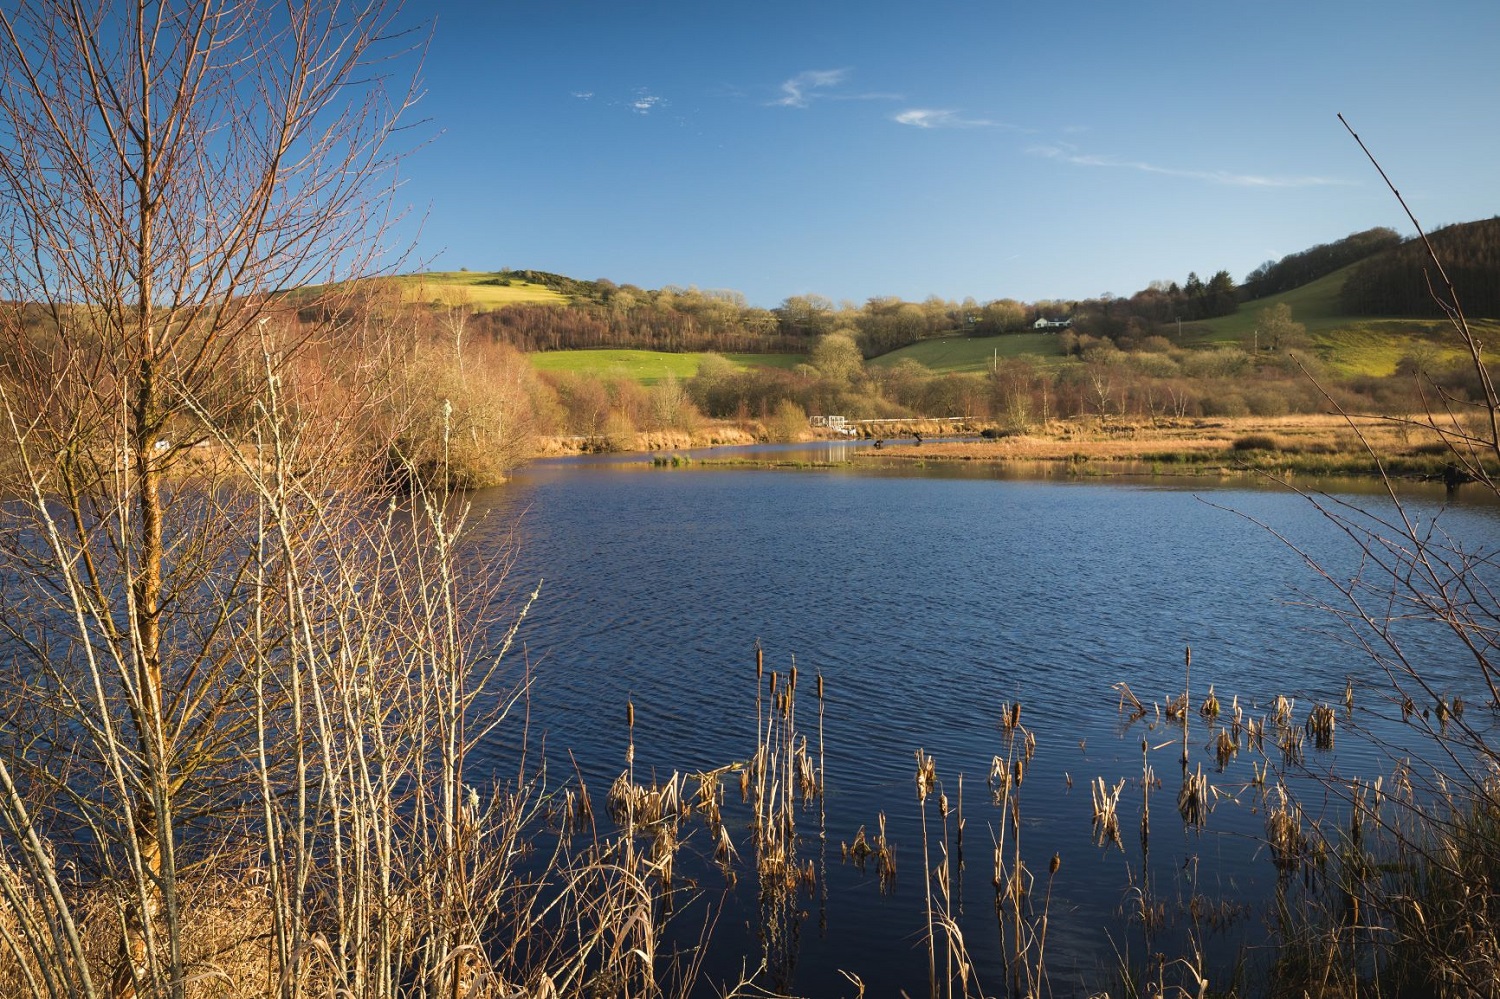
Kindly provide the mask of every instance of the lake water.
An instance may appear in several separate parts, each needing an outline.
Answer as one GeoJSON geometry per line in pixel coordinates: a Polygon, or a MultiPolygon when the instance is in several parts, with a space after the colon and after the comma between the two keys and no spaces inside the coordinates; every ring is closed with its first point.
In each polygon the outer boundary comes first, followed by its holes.
{"type": "MultiPolygon", "coordinates": [[[[996,468],[945,464],[796,469],[657,468],[640,455],[536,462],[505,487],[474,495],[478,558],[493,555],[514,526],[519,548],[508,582],[516,593],[546,582],[518,637],[531,672],[530,730],[563,774],[571,750],[597,799],[625,766],[627,699],[635,705],[636,774],[704,770],[749,757],[756,742],[755,643],[764,647],[767,671],[799,667],[801,728],[817,740],[812,676],[825,677],[826,839],[820,839],[816,806],[800,819],[801,857],[816,861],[820,876],[767,956],[750,862],[733,893],[708,865],[697,875],[706,900],[722,906],[709,975],[727,977],[770,957],[770,984],[808,995],[853,994],[839,968],[858,974],[877,995],[922,994],[927,984],[921,818],[914,782],[914,750],[931,752],[950,800],[964,774],[964,874],[955,880],[955,908],[988,992],[1003,991],[1003,953],[995,917],[991,842],[1003,824],[984,787],[993,757],[1006,751],[999,721],[1003,703],[1019,701],[1038,748],[1020,792],[1022,854],[1044,892],[1048,861],[1057,853],[1046,944],[1051,988],[1059,996],[1107,986],[1119,960],[1140,961],[1149,942],[1123,914],[1144,891],[1171,911],[1196,892],[1236,904],[1266,899],[1277,876],[1260,842],[1265,823],[1249,790],[1250,752],[1209,777],[1222,796],[1205,831],[1186,830],[1176,814],[1180,726],[1122,726],[1114,684],[1125,681],[1144,702],[1161,702],[1184,689],[1184,648],[1191,646],[1194,707],[1212,685],[1227,710],[1232,697],[1257,716],[1277,693],[1297,697],[1297,724],[1315,700],[1340,704],[1351,675],[1362,706],[1385,709],[1378,674],[1334,616],[1312,604],[1333,599],[1289,541],[1345,579],[1357,565],[1352,548],[1306,498],[1253,480],[1024,478],[996,468]],[[839,846],[886,814],[899,868],[893,889],[841,859],[839,846]],[[1090,780],[1130,780],[1121,804],[1124,850],[1092,842],[1090,780]],[[1139,838],[1143,738],[1162,787],[1152,790],[1152,869],[1142,872],[1139,838]]],[[[1408,512],[1479,544],[1500,540],[1500,510],[1464,496],[1446,505],[1442,489],[1409,494],[1408,512]]],[[[1421,647],[1443,690],[1485,701],[1462,657],[1434,642],[1421,647]]],[[[1252,916],[1204,941],[1214,967],[1229,967],[1264,934],[1252,916]]],[[[1307,768],[1379,769],[1373,757],[1346,736],[1336,755],[1307,750],[1307,768]]],[[[480,763],[502,778],[513,773],[519,726],[508,724],[480,763]]],[[[1383,501],[1374,484],[1337,483],[1337,498],[1375,507],[1383,501]]],[[[853,445],[759,453],[786,459],[845,458],[853,445]]],[[[1208,732],[1195,711],[1188,742],[1201,759],[1208,732]]],[[[743,821],[729,829],[748,858],[743,821]]],[[[927,805],[935,863],[937,810],[927,805]]]]}

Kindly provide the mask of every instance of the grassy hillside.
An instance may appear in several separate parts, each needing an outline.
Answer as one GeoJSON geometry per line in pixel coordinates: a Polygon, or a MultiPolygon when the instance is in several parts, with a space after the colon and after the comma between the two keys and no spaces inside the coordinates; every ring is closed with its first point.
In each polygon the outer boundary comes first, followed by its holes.
{"type": "MultiPolygon", "coordinates": [[[[460,271],[456,272],[431,272],[360,279],[357,288],[388,293],[392,288],[399,289],[403,302],[441,305],[467,304],[475,311],[482,312],[512,304],[544,304],[567,305],[570,300],[567,296],[545,286],[500,276],[493,273],[460,271]]],[[[313,301],[332,287],[348,290],[348,285],[309,285],[290,291],[293,301],[300,305],[313,301]]]]}
{"type": "Polygon", "coordinates": [[[407,301],[448,305],[465,303],[479,311],[517,304],[568,304],[568,297],[544,286],[507,278],[488,272],[457,271],[453,272],[428,272],[396,278],[403,288],[403,294],[407,301]]]}
{"type": "Polygon", "coordinates": [[[1057,334],[1017,333],[986,337],[970,337],[959,335],[924,340],[873,359],[868,363],[878,366],[891,366],[908,357],[936,372],[981,372],[989,370],[995,358],[1005,359],[1025,355],[1061,359],[1062,353],[1057,334]]]}
{"type": "Polygon", "coordinates": [[[1339,297],[1344,281],[1355,265],[1351,265],[1317,280],[1287,292],[1243,303],[1235,314],[1183,325],[1183,346],[1216,345],[1228,343],[1248,343],[1253,335],[1261,311],[1278,303],[1290,306],[1294,320],[1304,325],[1310,334],[1315,335],[1347,328],[1353,323],[1368,321],[1347,316],[1340,311],[1339,297]]]}
{"type": "MultiPolygon", "coordinates": [[[[1251,345],[1262,311],[1281,302],[1289,306],[1294,320],[1306,327],[1312,351],[1336,376],[1391,375],[1401,357],[1416,348],[1436,350],[1440,358],[1458,358],[1461,352],[1446,321],[1421,319],[1349,316],[1341,312],[1339,299],[1343,283],[1357,263],[1287,292],[1243,303],[1236,314],[1184,325],[1181,341],[1184,346],[1251,345]]],[[[1494,335],[1500,323],[1485,321],[1474,324],[1476,333],[1494,335]]]]}
{"type": "MultiPolygon", "coordinates": [[[[537,371],[578,373],[601,377],[627,377],[646,385],[655,384],[669,374],[680,379],[692,378],[706,354],[702,353],[671,353],[655,351],[619,349],[551,351],[527,355],[537,371]]],[[[760,367],[792,368],[806,359],[802,355],[786,354],[725,354],[726,358],[741,368],[760,367]]]]}

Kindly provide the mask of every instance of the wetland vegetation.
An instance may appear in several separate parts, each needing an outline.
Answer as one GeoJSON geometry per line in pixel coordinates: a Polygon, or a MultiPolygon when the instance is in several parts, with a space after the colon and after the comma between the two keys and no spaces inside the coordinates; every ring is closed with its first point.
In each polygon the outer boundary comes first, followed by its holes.
{"type": "MultiPolygon", "coordinates": [[[[1449,343],[1414,319],[1353,365],[1312,305],[1380,234],[1259,273],[1317,279],[1251,302],[1225,271],[1088,302],[832,302],[806,295],[760,310],[732,292],[640,288],[529,271],[371,280],[391,185],[385,150],[416,92],[409,37],[391,5],[226,3],[198,22],[173,8],[39,1],[3,15],[0,127],[6,141],[0,364],[5,435],[0,584],[0,993],[54,999],[354,999],[841,994],[1015,995],[1492,994],[1500,977],[1495,543],[1500,397],[1451,285],[1439,285],[1449,343]],[[603,452],[705,436],[791,442],[826,414],[893,423],[958,417],[992,441],[888,449],[881,459],[764,474],[696,460],[529,462],[548,438],[603,452]],[[1378,460],[1377,475],[1301,495],[1240,488],[1201,499],[1176,486],[1090,481],[1091,453],[1143,465],[1295,471],[1289,461],[1378,460]],[[1064,462],[1076,476],[1048,482],[947,474],[959,456],[1064,462]],[[617,376],[566,358],[550,372],[527,354],[566,346],[654,351],[617,376]],[[1394,480],[1407,458],[1437,459],[1463,490],[1394,480]],[[1283,416],[1333,409],[1319,436],[1283,416]]],[[[1493,241],[1454,243],[1467,274],[1482,268],[1493,241]]]]}

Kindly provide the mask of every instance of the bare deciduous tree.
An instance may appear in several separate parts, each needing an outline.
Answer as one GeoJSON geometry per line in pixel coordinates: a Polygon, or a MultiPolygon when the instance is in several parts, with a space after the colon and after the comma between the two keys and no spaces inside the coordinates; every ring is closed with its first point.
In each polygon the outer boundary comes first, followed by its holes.
{"type": "Polygon", "coordinates": [[[29,984],[37,994],[98,995],[68,886],[58,883],[59,853],[78,877],[120,887],[111,995],[183,994],[186,980],[179,890],[203,852],[179,853],[196,826],[223,829],[246,799],[244,737],[288,694],[257,698],[269,638],[246,627],[244,614],[265,609],[265,568],[254,494],[236,500],[214,481],[187,483],[182,474],[200,441],[231,454],[251,441],[233,432],[256,424],[306,336],[286,321],[288,287],[367,273],[389,216],[390,137],[412,100],[410,64],[421,48],[387,3],[136,0],[128,4],[23,0],[0,11],[0,364],[9,427],[26,498],[8,529],[4,621],[11,643],[10,706],[31,705],[4,728],[7,767],[0,775],[0,812],[11,851],[46,889],[48,919],[11,950],[53,954],[29,984]]]}

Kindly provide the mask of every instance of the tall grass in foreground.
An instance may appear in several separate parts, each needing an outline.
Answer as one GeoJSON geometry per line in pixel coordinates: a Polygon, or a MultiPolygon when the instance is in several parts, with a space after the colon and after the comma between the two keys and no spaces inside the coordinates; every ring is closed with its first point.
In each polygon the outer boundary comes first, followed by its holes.
{"type": "Polygon", "coordinates": [[[121,612],[136,567],[118,543],[137,517],[127,465],[107,469],[92,492],[62,493],[22,414],[9,411],[30,494],[5,507],[4,664],[0,680],[0,995],[43,997],[443,997],[606,994],[650,997],[685,992],[696,970],[658,954],[672,890],[672,824],[679,787],[632,808],[617,829],[597,824],[585,785],[562,792],[548,783],[544,761],[520,754],[510,780],[487,786],[469,776],[469,755],[500,726],[525,724],[511,712],[527,681],[507,660],[511,641],[537,592],[515,607],[497,645],[485,644],[502,572],[464,555],[465,508],[442,492],[389,493],[383,454],[341,445],[340,422],[289,405],[268,353],[251,426],[230,434],[203,420],[228,465],[221,478],[184,481],[167,495],[170,553],[164,585],[164,722],[170,729],[136,744],[123,734],[140,722],[136,640],[121,612]]]}

